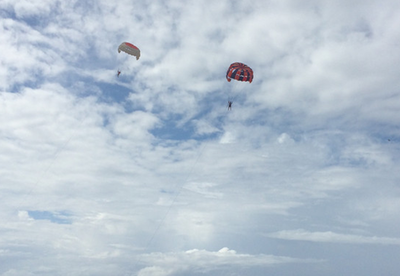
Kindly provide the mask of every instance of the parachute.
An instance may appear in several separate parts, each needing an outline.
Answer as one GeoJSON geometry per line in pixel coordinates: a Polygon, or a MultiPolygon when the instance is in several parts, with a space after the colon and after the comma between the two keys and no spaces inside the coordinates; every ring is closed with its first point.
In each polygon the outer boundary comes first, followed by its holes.
{"type": "Polygon", "coordinates": [[[136,46],[132,44],[127,42],[123,42],[118,48],[118,53],[120,53],[122,51],[130,55],[135,56],[137,60],[140,58],[140,50],[136,46]]]}
{"type": "Polygon", "coordinates": [[[251,83],[253,79],[253,70],[248,66],[242,63],[236,62],[230,65],[226,74],[226,78],[228,82],[230,82],[232,78],[238,81],[247,82],[251,83]]]}

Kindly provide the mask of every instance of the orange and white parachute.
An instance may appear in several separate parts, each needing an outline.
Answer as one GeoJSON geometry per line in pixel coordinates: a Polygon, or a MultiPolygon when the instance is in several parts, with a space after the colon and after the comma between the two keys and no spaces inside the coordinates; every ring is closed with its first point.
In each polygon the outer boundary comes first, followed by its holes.
{"type": "Polygon", "coordinates": [[[137,60],[140,58],[140,50],[139,48],[132,44],[127,42],[123,42],[123,43],[119,45],[118,49],[118,53],[120,53],[122,51],[130,55],[135,56],[137,60]]]}

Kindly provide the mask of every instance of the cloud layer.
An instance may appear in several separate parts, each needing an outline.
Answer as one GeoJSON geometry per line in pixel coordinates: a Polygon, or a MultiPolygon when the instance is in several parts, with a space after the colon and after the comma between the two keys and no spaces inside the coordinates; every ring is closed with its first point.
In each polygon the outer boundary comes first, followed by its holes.
{"type": "Polygon", "coordinates": [[[400,37],[397,1],[307,1],[205,1],[189,3],[178,1],[68,1],[49,0],[36,3],[8,0],[0,2],[0,196],[2,200],[0,222],[0,275],[137,275],[141,276],[192,275],[294,275],[336,275],[340,274],[393,275],[398,271],[400,208],[399,185],[399,91],[400,37]],[[232,62],[243,62],[254,69],[253,84],[226,81],[225,72],[232,62]],[[118,45],[124,41],[132,42],[142,50],[139,61],[116,51],[118,45]],[[232,111],[227,110],[227,100],[233,100],[232,111]]]}

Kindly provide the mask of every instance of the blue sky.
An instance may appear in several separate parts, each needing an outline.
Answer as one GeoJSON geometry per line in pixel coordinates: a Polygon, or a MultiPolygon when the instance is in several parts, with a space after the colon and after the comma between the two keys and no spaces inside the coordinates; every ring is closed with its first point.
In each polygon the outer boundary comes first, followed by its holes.
{"type": "Polygon", "coordinates": [[[1,200],[0,233],[0,275],[133,275],[142,276],[255,275],[398,275],[400,248],[400,194],[399,153],[400,59],[399,2],[394,0],[372,1],[216,1],[59,1],[51,0],[36,2],[8,0],[0,2],[0,196],[1,200]],[[253,83],[226,82],[225,73],[232,62],[242,62],[254,69],[253,83]],[[140,60],[117,52],[118,45],[125,41],[132,43],[141,49],[140,60]],[[227,110],[227,99],[234,99],[232,110],[227,110]],[[117,79],[117,69],[123,71],[117,79]]]}

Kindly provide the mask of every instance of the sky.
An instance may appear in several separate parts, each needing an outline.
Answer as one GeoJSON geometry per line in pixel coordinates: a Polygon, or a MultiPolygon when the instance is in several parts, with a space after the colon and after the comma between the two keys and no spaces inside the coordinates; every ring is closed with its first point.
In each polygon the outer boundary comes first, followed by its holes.
{"type": "Polygon", "coordinates": [[[0,275],[75,275],[206,276],[272,275],[293,276],[380,275],[397,276],[400,270],[400,117],[398,113],[400,105],[400,2],[396,0],[312,0],[306,1],[284,0],[237,1],[129,0],[112,1],[1,0],[0,8],[0,275]],[[225,80],[226,71],[232,62],[242,62],[254,69],[253,83],[225,80]],[[141,51],[140,60],[118,51],[118,45],[125,41],[136,45],[141,51]],[[232,110],[227,109],[228,100],[233,101],[232,110]]]}

